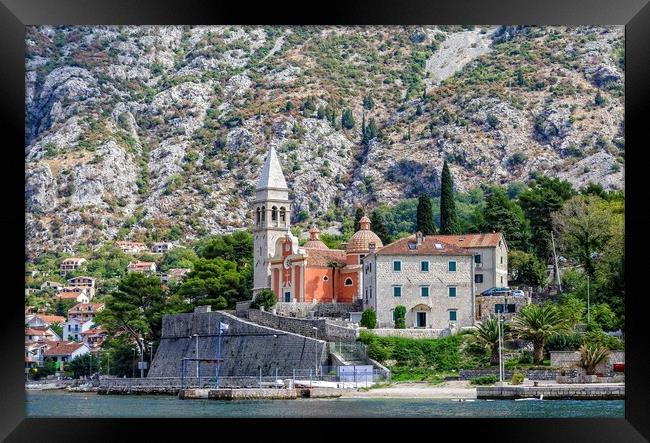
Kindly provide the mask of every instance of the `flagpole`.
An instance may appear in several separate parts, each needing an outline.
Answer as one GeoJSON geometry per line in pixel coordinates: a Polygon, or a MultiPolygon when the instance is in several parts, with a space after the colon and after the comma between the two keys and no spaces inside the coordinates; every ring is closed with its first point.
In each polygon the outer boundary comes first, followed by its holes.
{"type": "Polygon", "coordinates": [[[221,325],[220,323],[217,348],[217,352],[216,371],[216,384],[217,390],[219,387],[219,378],[220,362],[220,358],[221,344],[222,330],[221,325]]]}

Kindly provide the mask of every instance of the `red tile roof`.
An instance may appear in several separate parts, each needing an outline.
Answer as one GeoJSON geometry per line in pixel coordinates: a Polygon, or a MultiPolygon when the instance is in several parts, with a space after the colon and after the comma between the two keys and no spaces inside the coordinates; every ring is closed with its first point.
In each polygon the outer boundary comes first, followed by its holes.
{"type": "Polygon", "coordinates": [[[44,336],[48,335],[45,330],[32,328],[25,328],[25,336],[31,335],[36,336],[44,336]]]}
{"type": "Polygon", "coordinates": [[[415,234],[396,241],[376,251],[377,255],[471,255],[471,253],[462,248],[457,247],[449,243],[443,242],[440,236],[424,236],[421,245],[415,248],[410,248],[409,244],[416,244],[416,236],[415,234]],[[436,247],[436,244],[440,244],[442,248],[436,247]]]}
{"type": "Polygon", "coordinates": [[[306,265],[316,267],[328,267],[329,263],[333,261],[341,265],[346,265],[346,254],[344,250],[328,249],[306,249],[306,265]]]}
{"type": "Polygon", "coordinates": [[[52,324],[57,324],[64,323],[66,319],[62,316],[54,315],[49,315],[37,314],[36,317],[37,317],[45,323],[49,325],[52,324]]]}
{"type": "Polygon", "coordinates": [[[67,299],[75,299],[84,294],[81,292],[61,292],[55,296],[56,298],[67,299]]]}
{"type": "Polygon", "coordinates": [[[464,248],[491,247],[496,247],[499,241],[503,239],[503,234],[499,232],[493,233],[466,234],[460,235],[438,235],[432,236],[439,239],[440,241],[464,248]]]}
{"type": "Polygon", "coordinates": [[[76,305],[69,309],[68,314],[73,313],[81,313],[96,312],[105,306],[101,303],[80,303],[76,305]]]}
{"type": "Polygon", "coordinates": [[[70,355],[84,345],[82,343],[72,342],[53,342],[54,344],[45,351],[44,354],[46,356],[65,356],[70,355]]]}
{"type": "Polygon", "coordinates": [[[81,332],[81,335],[90,335],[103,334],[101,333],[107,334],[107,331],[105,330],[100,326],[98,327],[97,327],[81,332]]]}

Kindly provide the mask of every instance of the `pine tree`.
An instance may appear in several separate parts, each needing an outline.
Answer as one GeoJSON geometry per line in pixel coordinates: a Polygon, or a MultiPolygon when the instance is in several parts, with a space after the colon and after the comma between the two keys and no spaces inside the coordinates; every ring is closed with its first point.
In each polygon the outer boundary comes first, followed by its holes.
{"type": "Polygon", "coordinates": [[[509,200],[503,188],[497,187],[493,187],[486,193],[485,204],[482,210],[483,221],[479,227],[482,232],[490,232],[494,231],[503,233],[510,249],[515,249],[528,252],[531,248],[530,243],[530,227],[521,208],[516,202],[509,200]]]}
{"type": "Polygon", "coordinates": [[[440,230],[441,234],[458,234],[458,224],[455,204],[453,190],[453,180],[446,160],[443,165],[441,180],[440,222],[440,230]]]}
{"type": "Polygon", "coordinates": [[[356,232],[360,230],[360,220],[364,215],[364,211],[362,207],[357,207],[355,213],[354,232],[356,232]]]}
{"type": "Polygon", "coordinates": [[[418,202],[416,218],[416,231],[420,231],[424,235],[432,235],[436,233],[436,229],[433,216],[432,204],[429,197],[425,195],[420,195],[418,202]]]}
{"type": "Polygon", "coordinates": [[[349,109],[345,109],[342,113],[341,122],[342,127],[346,129],[351,129],[354,127],[355,123],[352,113],[351,109],[347,108],[349,109]]]}
{"type": "Polygon", "coordinates": [[[384,245],[391,243],[391,237],[384,223],[383,216],[376,210],[372,212],[370,219],[371,219],[371,229],[381,240],[384,245]]]}
{"type": "Polygon", "coordinates": [[[362,119],[361,130],[362,144],[364,144],[364,146],[367,142],[366,135],[365,113],[365,108],[362,112],[362,119]]]}

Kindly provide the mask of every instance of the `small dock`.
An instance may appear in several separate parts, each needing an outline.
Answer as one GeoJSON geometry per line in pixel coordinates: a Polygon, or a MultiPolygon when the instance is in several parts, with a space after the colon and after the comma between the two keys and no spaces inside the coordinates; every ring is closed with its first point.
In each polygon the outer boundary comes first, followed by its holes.
{"type": "Polygon", "coordinates": [[[342,396],[343,390],[334,388],[288,388],[284,389],[264,388],[222,388],[216,389],[194,388],[179,390],[179,398],[185,400],[199,399],[222,400],[256,400],[279,399],[318,398],[336,398],[342,396]]]}
{"type": "Polygon", "coordinates": [[[592,383],[590,384],[562,384],[531,386],[477,386],[477,399],[539,399],[540,397],[546,400],[564,400],[568,399],[583,400],[617,400],[625,398],[625,384],[606,384],[592,383]]]}

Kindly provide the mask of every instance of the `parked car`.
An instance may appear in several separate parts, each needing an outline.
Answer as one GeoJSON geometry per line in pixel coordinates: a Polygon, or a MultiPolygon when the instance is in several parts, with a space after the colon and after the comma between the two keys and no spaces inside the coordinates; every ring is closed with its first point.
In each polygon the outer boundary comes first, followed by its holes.
{"type": "Polygon", "coordinates": [[[492,287],[482,292],[481,295],[486,296],[491,296],[506,295],[512,292],[512,290],[508,287],[492,287]]]}
{"type": "Polygon", "coordinates": [[[512,293],[513,296],[525,296],[525,294],[523,290],[522,290],[516,289],[518,290],[513,290],[512,293]]]}

